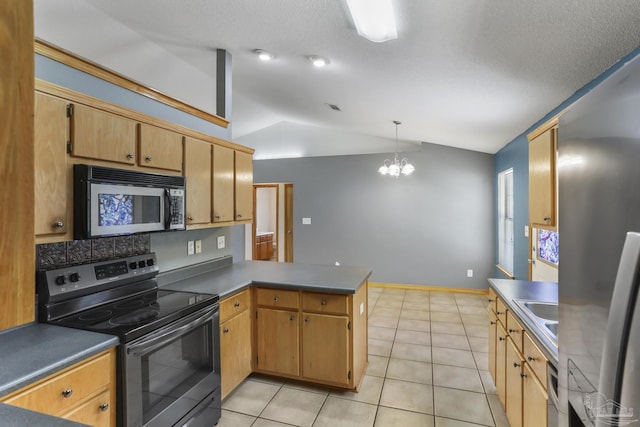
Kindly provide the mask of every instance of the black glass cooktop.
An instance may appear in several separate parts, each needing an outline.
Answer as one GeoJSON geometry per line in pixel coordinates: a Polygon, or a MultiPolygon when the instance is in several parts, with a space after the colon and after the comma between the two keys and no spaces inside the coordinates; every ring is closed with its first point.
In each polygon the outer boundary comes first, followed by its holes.
{"type": "Polygon", "coordinates": [[[58,319],[50,322],[63,326],[117,335],[126,343],[142,335],[176,320],[200,309],[214,304],[218,301],[218,297],[214,295],[156,289],[142,294],[99,306],[76,314],[58,319]]]}

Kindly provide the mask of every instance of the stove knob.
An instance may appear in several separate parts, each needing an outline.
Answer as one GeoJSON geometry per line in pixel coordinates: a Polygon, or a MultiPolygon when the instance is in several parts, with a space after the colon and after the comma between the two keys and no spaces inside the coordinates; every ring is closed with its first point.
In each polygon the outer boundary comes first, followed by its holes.
{"type": "Polygon", "coordinates": [[[78,273],[73,273],[69,276],[69,280],[74,283],[79,281],[80,279],[80,277],[78,273]]]}
{"type": "Polygon", "coordinates": [[[61,286],[66,284],[67,282],[67,280],[65,276],[63,275],[59,275],[61,276],[56,277],[55,282],[58,286],[61,286]]]}
{"type": "Polygon", "coordinates": [[[139,260],[138,265],[140,268],[144,268],[146,265],[145,261],[143,260],[141,261],[140,262],[139,260]]]}
{"type": "Polygon", "coordinates": [[[134,270],[137,269],[137,263],[135,262],[131,262],[129,265],[130,269],[134,270]]]}
{"type": "Polygon", "coordinates": [[[147,266],[153,266],[154,264],[154,260],[152,259],[148,259],[147,262],[147,266]]]}

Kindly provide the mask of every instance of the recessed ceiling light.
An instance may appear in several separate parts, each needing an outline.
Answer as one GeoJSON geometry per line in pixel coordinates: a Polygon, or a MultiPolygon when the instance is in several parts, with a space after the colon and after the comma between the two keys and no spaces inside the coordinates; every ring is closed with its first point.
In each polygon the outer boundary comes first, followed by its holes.
{"type": "Polygon", "coordinates": [[[325,66],[329,64],[330,63],[329,59],[316,55],[310,55],[306,57],[312,62],[312,63],[315,67],[319,67],[320,68],[325,66]]]}
{"type": "Polygon", "coordinates": [[[253,52],[257,55],[260,60],[265,61],[269,61],[274,59],[275,55],[262,49],[254,49],[253,52]]]}

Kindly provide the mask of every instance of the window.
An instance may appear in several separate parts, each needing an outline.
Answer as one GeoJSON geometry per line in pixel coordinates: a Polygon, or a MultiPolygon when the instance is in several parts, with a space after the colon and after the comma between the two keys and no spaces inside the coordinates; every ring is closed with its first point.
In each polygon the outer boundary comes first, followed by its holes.
{"type": "Polygon", "coordinates": [[[513,275],[514,244],[513,223],[513,169],[508,169],[498,174],[498,263],[500,268],[513,275]]]}

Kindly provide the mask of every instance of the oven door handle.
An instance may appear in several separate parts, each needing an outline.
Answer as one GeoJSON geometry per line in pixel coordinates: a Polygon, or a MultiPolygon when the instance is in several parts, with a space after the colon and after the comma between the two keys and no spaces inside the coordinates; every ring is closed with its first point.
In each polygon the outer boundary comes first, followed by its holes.
{"type": "Polygon", "coordinates": [[[212,320],[217,311],[217,307],[208,311],[194,320],[176,328],[171,327],[165,332],[157,336],[150,337],[127,347],[127,354],[129,355],[133,354],[139,356],[154,350],[175,339],[195,329],[212,320]]]}

